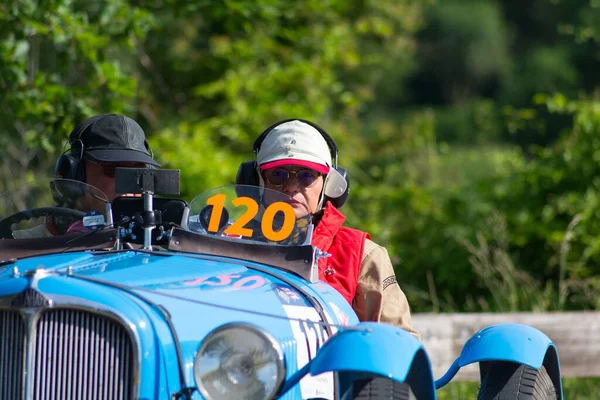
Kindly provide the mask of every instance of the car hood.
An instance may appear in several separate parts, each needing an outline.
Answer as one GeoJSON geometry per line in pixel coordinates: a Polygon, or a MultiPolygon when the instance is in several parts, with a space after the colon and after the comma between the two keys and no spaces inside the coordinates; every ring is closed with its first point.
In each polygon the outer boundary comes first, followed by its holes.
{"type": "MultiPolygon", "coordinates": [[[[17,269],[22,276],[33,270],[43,270],[49,272],[57,272],[95,281],[99,284],[121,285],[152,301],[162,305],[181,302],[220,309],[238,310],[261,314],[265,312],[265,304],[309,304],[303,297],[289,282],[299,280],[287,272],[245,261],[218,257],[171,253],[143,252],[130,250],[110,253],[77,253],[48,255],[19,260],[15,264],[4,266],[0,274],[0,279],[9,277],[13,268],[17,269]]],[[[168,309],[171,314],[178,313],[178,309],[168,309]]]]}
{"type": "MultiPolygon", "coordinates": [[[[180,345],[183,365],[188,382],[193,381],[193,366],[194,356],[203,338],[212,330],[227,323],[244,322],[265,329],[280,342],[288,360],[295,360],[294,350],[296,342],[289,318],[313,318],[318,315],[299,287],[313,295],[318,291],[331,292],[331,288],[321,283],[310,285],[286,271],[240,260],[178,253],[131,251],[92,254],[88,252],[48,255],[19,260],[14,264],[0,267],[0,286],[16,274],[22,277],[29,271],[47,271],[50,279],[40,278],[38,287],[41,292],[51,294],[50,285],[43,282],[62,279],[63,289],[69,275],[79,282],[87,281],[115,292],[124,292],[124,302],[135,292],[138,303],[152,304],[165,311],[170,319],[177,337],[173,337],[172,331],[155,328],[165,353],[175,353],[175,339],[180,345]],[[58,277],[51,272],[59,272],[62,276],[58,277]]],[[[328,320],[333,313],[326,311],[330,306],[324,304],[328,320]]],[[[157,307],[150,307],[147,312],[156,314],[157,307]]],[[[164,324],[158,316],[154,325],[164,324]]],[[[294,372],[295,368],[290,368],[287,375],[294,372]]]]}

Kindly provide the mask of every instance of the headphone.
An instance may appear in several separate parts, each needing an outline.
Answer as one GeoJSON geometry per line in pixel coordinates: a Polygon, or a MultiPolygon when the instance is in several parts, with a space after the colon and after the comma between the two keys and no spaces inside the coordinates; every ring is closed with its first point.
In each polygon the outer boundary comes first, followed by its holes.
{"type": "Polygon", "coordinates": [[[84,145],[81,139],[82,134],[86,131],[89,126],[96,122],[96,118],[90,118],[86,123],[80,126],[78,132],[74,137],[69,139],[70,149],[65,150],[61,156],[60,155],[55,166],[55,177],[60,178],[79,181],[86,182],[85,163],[83,160],[84,150],[84,145]],[[73,153],[73,147],[79,142],[81,148],[78,154],[67,154],[68,150],[73,153]]]}
{"type": "MultiPolygon", "coordinates": [[[[348,197],[350,188],[350,182],[347,169],[337,165],[338,152],[338,148],[336,144],[329,134],[322,128],[316,124],[307,120],[296,118],[291,118],[276,122],[267,128],[255,141],[253,145],[253,150],[256,157],[263,142],[272,129],[284,123],[294,121],[299,121],[307,124],[316,129],[321,135],[327,143],[332,159],[332,166],[345,180],[347,184],[346,189],[342,195],[336,198],[325,196],[325,201],[329,201],[335,208],[339,209],[344,205],[348,197]]],[[[238,170],[236,178],[236,184],[243,185],[260,186],[257,161],[255,160],[241,163],[238,170]]]]}

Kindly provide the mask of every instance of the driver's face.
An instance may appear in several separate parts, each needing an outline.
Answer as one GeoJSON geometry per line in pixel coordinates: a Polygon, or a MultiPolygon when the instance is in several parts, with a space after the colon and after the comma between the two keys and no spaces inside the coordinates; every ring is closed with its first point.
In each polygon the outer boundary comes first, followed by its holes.
{"type": "Polygon", "coordinates": [[[93,186],[101,191],[106,196],[109,201],[113,201],[118,196],[115,192],[115,168],[118,167],[141,168],[145,168],[147,164],[136,162],[123,162],[115,163],[98,161],[90,158],[85,159],[86,165],[86,183],[93,186]]]}
{"type": "MultiPolygon", "coordinates": [[[[263,178],[265,182],[265,188],[283,193],[291,198],[290,203],[294,209],[297,220],[298,219],[317,212],[320,198],[324,182],[323,176],[319,175],[312,185],[306,186],[301,185],[296,178],[298,176],[292,172],[289,177],[281,186],[271,184],[266,178],[263,170],[263,178]]],[[[306,170],[306,167],[293,165],[282,167],[288,171],[306,170]]],[[[270,204],[269,191],[265,191],[265,201],[270,204]]],[[[276,199],[276,201],[281,199],[276,199]]]]}

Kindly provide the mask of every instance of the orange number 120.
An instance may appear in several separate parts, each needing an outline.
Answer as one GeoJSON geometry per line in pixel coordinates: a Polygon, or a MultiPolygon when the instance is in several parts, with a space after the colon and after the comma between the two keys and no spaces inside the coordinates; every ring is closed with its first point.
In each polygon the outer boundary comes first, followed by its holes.
{"type": "MultiPolygon", "coordinates": [[[[292,206],[284,202],[276,202],[271,204],[265,209],[261,223],[261,227],[262,233],[266,239],[277,242],[286,239],[292,232],[295,225],[295,213],[292,206]],[[273,228],[273,224],[275,216],[278,212],[282,212],[284,217],[282,227],[277,232],[273,228]]],[[[231,201],[234,207],[246,206],[246,210],[234,223],[225,229],[224,234],[245,237],[252,237],[253,229],[244,227],[258,214],[259,208],[258,203],[253,199],[249,197],[238,197],[231,201]]],[[[213,206],[208,226],[208,232],[218,232],[220,222],[226,198],[225,194],[217,194],[207,199],[207,205],[213,206]]]]}

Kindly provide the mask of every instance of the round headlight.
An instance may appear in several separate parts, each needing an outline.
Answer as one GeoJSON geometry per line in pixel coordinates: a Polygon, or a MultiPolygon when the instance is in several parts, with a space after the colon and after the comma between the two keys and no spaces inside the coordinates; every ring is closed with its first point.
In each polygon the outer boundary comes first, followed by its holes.
{"type": "Polygon", "coordinates": [[[241,323],[235,323],[222,326],[209,333],[202,343],[196,356],[194,367],[194,374],[197,386],[203,397],[210,400],[237,400],[241,399],[256,400],[270,399],[275,396],[285,376],[285,370],[282,351],[278,342],[270,335],[259,328],[249,324],[241,323]]]}

